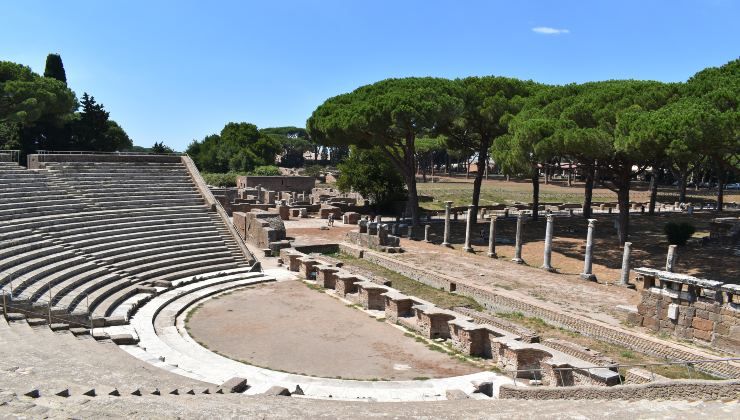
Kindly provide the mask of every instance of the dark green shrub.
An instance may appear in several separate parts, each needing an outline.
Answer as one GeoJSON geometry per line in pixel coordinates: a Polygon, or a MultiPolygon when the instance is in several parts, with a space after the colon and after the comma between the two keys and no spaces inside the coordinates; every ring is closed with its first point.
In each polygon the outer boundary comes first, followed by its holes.
{"type": "Polygon", "coordinates": [[[209,185],[217,187],[236,187],[236,179],[240,174],[236,172],[220,173],[212,173],[200,172],[205,182],[209,185]]]}
{"type": "Polygon", "coordinates": [[[664,231],[670,244],[673,244],[681,246],[685,245],[689,238],[695,233],[696,229],[692,224],[685,222],[678,223],[676,222],[667,222],[664,227],[664,231]]]}
{"type": "Polygon", "coordinates": [[[268,165],[266,166],[259,166],[249,173],[249,175],[260,176],[280,176],[280,171],[278,167],[273,165],[268,165]]]}
{"type": "Polygon", "coordinates": [[[320,165],[309,165],[311,166],[307,166],[304,170],[304,175],[306,176],[310,176],[317,177],[321,175],[321,173],[325,171],[325,168],[320,165]]]}

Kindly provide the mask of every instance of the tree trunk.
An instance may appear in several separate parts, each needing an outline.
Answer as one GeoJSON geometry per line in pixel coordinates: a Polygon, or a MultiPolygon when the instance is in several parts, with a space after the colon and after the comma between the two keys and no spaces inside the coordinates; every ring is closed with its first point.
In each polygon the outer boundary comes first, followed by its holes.
{"type": "Polygon", "coordinates": [[[592,212],[592,202],[594,182],[595,168],[593,164],[585,165],[585,175],[584,198],[582,210],[583,217],[587,219],[591,218],[592,212]]]}
{"type": "Polygon", "coordinates": [[[657,173],[658,172],[654,166],[652,172],[650,184],[650,198],[649,205],[648,214],[652,216],[655,212],[655,207],[656,205],[658,188],[657,173]]]}
{"type": "Polygon", "coordinates": [[[677,200],[681,203],[686,203],[686,180],[688,176],[688,172],[679,170],[673,173],[675,174],[677,172],[677,176],[679,199],[677,200]]]}
{"type": "Polygon", "coordinates": [[[718,172],[718,184],[717,201],[716,212],[723,212],[723,191],[725,183],[725,172],[722,168],[718,172]]]}
{"type": "Polygon", "coordinates": [[[627,181],[626,187],[621,187],[617,190],[619,209],[618,221],[619,229],[619,241],[621,246],[628,240],[629,232],[629,192],[629,181],[627,181]]]}
{"type": "Polygon", "coordinates": [[[631,178],[632,174],[631,169],[632,165],[628,162],[624,162],[614,175],[612,182],[616,188],[619,208],[618,220],[619,232],[619,240],[621,246],[629,239],[629,222],[630,200],[630,196],[631,178]]]}
{"type": "Polygon", "coordinates": [[[478,169],[474,180],[474,184],[472,200],[473,210],[471,223],[477,223],[477,216],[479,205],[480,195],[483,177],[484,177],[484,172],[483,168],[485,168],[488,157],[488,149],[490,146],[490,140],[486,139],[482,139],[479,147],[477,163],[478,169]]]}
{"type": "Polygon", "coordinates": [[[411,178],[406,180],[408,190],[407,213],[411,215],[412,224],[415,226],[419,224],[418,205],[418,195],[416,182],[416,178],[412,174],[411,178]]]}
{"type": "Polygon", "coordinates": [[[539,195],[539,172],[536,167],[532,177],[533,194],[532,209],[532,217],[533,221],[538,221],[539,195]]]}

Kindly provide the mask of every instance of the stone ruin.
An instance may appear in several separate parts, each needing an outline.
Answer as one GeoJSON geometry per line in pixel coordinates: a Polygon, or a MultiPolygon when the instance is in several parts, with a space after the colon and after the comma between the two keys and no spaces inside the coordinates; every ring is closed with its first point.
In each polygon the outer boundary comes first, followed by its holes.
{"type": "Polygon", "coordinates": [[[351,243],[367,248],[384,252],[398,253],[403,251],[400,245],[400,237],[388,233],[389,225],[381,223],[372,222],[367,218],[359,220],[358,225],[358,230],[347,232],[346,236],[346,240],[351,243]]]}
{"type": "Polygon", "coordinates": [[[643,283],[642,299],[637,312],[630,314],[629,319],[632,323],[649,328],[657,332],[668,333],[679,339],[692,340],[698,343],[711,346],[729,352],[740,353],[740,285],[730,284],[664,271],[641,267],[634,270],[639,274],[637,280],[643,283]]]}
{"type": "Polygon", "coordinates": [[[255,245],[272,253],[277,253],[282,248],[286,248],[291,246],[286,237],[286,230],[282,219],[280,213],[272,211],[255,210],[246,213],[242,212],[233,212],[233,223],[240,237],[245,241],[255,245]]]}
{"type": "Polygon", "coordinates": [[[364,309],[380,311],[388,322],[402,325],[427,339],[447,341],[455,349],[468,356],[489,359],[501,369],[518,378],[530,379],[532,384],[556,386],[586,385],[611,386],[620,384],[619,372],[607,365],[610,361],[597,358],[598,354],[569,343],[565,344],[558,342],[540,344],[536,335],[517,326],[515,330],[500,328],[507,323],[496,325],[479,321],[486,319],[473,317],[454,310],[442,309],[427,301],[402,293],[387,283],[383,284],[346,271],[321,259],[290,249],[283,249],[280,255],[289,270],[299,272],[304,279],[314,281],[323,288],[333,290],[338,296],[361,305],[364,309]],[[516,333],[526,331],[526,339],[516,333]],[[602,367],[593,367],[595,361],[600,362],[602,367]],[[584,360],[580,355],[586,355],[591,360],[584,360]]]}

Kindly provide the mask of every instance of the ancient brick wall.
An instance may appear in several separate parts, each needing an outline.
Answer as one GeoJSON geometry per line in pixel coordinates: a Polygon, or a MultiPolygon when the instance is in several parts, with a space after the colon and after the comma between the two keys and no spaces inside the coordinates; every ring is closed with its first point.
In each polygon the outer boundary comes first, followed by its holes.
{"type": "Polygon", "coordinates": [[[691,340],[705,345],[709,345],[728,352],[740,353],[740,302],[736,302],[738,286],[665,272],[653,270],[640,275],[644,283],[641,302],[638,306],[638,313],[630,315],[630,321],[658,332],[670,334],[679,339],[691,340]]]}

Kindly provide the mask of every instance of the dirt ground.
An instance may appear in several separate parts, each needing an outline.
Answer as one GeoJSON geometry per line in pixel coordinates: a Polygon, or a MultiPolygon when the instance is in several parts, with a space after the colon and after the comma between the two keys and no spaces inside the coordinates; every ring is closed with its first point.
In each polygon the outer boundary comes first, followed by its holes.
{"type": "Polygon", "coordinates": [[[283,281],[241,290],[209,300],[192,314],[187,324],[190,334],[198,341],[212,350],[231,358],[262,367],[299,374],[348,379],[366,379],[407,380],[425,378],[457,376],[477,372],[476,368],[440,352],[430,350],[426,345],[404,336],[404,332],[383,322],[379,322],[355,308],[348,307],[340,301],[324,293],[309,288],[300,281],[283,281]]]}

